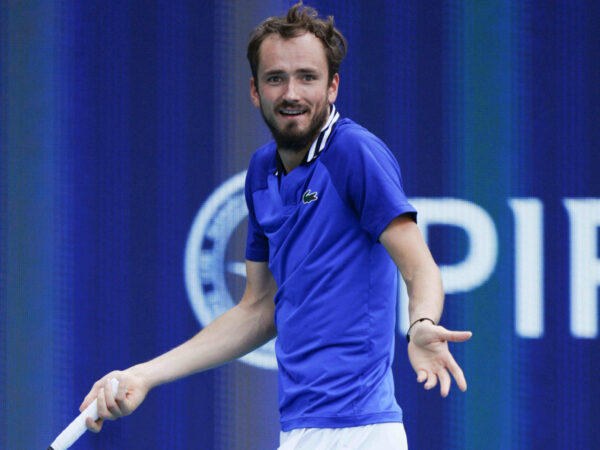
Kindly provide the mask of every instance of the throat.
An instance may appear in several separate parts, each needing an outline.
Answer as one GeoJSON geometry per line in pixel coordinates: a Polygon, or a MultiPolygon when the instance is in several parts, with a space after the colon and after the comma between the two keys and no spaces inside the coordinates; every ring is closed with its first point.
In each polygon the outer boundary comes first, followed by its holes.
{"type": "Polygon", "coordinates": [[[278,148],[277,151],[278,153],[286,173],[289,173],[300,165],[304,159],[310,147],[310,146],[306,148],[299,151],[295,150],[286,149],[278,148]]]}

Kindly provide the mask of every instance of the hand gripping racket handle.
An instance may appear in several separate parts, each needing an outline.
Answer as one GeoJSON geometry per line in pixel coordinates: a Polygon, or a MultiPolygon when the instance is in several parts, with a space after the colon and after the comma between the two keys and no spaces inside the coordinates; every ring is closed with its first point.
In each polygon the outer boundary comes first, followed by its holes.
{"type": "MultiPolygon", "coordinates": [[[[70,447],[87,429],[85,422],[87,417],[91,417],[94,421],[98,419],[97,403],[97,399],[94,399],[92,403],[74,420],[64,429],[47,450],[64,450],[70,447]]],[[[111,379],[111,384],[113,395],[116,396],[118,388],[118,381],[115,377],[111,379]]]]}

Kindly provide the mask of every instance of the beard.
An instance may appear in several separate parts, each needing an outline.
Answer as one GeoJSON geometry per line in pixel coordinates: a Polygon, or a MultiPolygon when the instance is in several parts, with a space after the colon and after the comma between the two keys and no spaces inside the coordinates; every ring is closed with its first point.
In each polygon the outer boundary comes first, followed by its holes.
{"type": "MultiPolygon", "coordinates": [[[[274,116],[268,117],[264,111],[262,105],[260,109],[263,119],[270,130],[275,141],[279,149],[290,150],[296,152],[300,152],[306,149],[318,136],[329,114],[329,104],[325,102],[325,106],[316,112],[312,118],[307,129],[303,131],[298,129],[297,124],[293,122],[288,124],[285,128],[280,128],[274,116]]],[[[288,107],[295,106],[285,102],[273,109],[276,111],[283,107],[288,107]]]]}

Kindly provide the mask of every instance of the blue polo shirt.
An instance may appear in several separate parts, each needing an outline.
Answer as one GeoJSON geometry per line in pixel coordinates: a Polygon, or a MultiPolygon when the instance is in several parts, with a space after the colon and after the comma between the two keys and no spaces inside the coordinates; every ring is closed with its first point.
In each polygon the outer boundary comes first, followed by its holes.
{"type": "Polygon", "coordinates": [[[392,370],[397,286],[397,269],[378,238],[393,218],[406,213],[417,214],[403,192],[400,171],[396,159],[381,140],[349,119],[341,119],[333,106],[329,119],[301,165],[288,174],[284,174],[274,141],[257,150],[251,160],[247,174],[245,191],[249,214],[246,259],[256,261],[267,261],[279,288],[275,296],[276,352],[279,369],[279,406],[282,431],[306,427],[343,427],[385,422],[402,422],[402,412],[395,399],[392,370]]]}

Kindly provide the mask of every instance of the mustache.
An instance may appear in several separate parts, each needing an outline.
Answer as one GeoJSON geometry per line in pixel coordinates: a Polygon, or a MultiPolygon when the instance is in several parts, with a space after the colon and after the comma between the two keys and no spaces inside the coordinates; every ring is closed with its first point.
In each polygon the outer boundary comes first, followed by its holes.
{"type": "Polygon", "coordinates": [[[282,101],[276,105],[276,109],[284,108],[301,107],[306,109],[309,110],[310,108],[306,105],[299,102],[293,102],[285,100],[282,101]]]}

